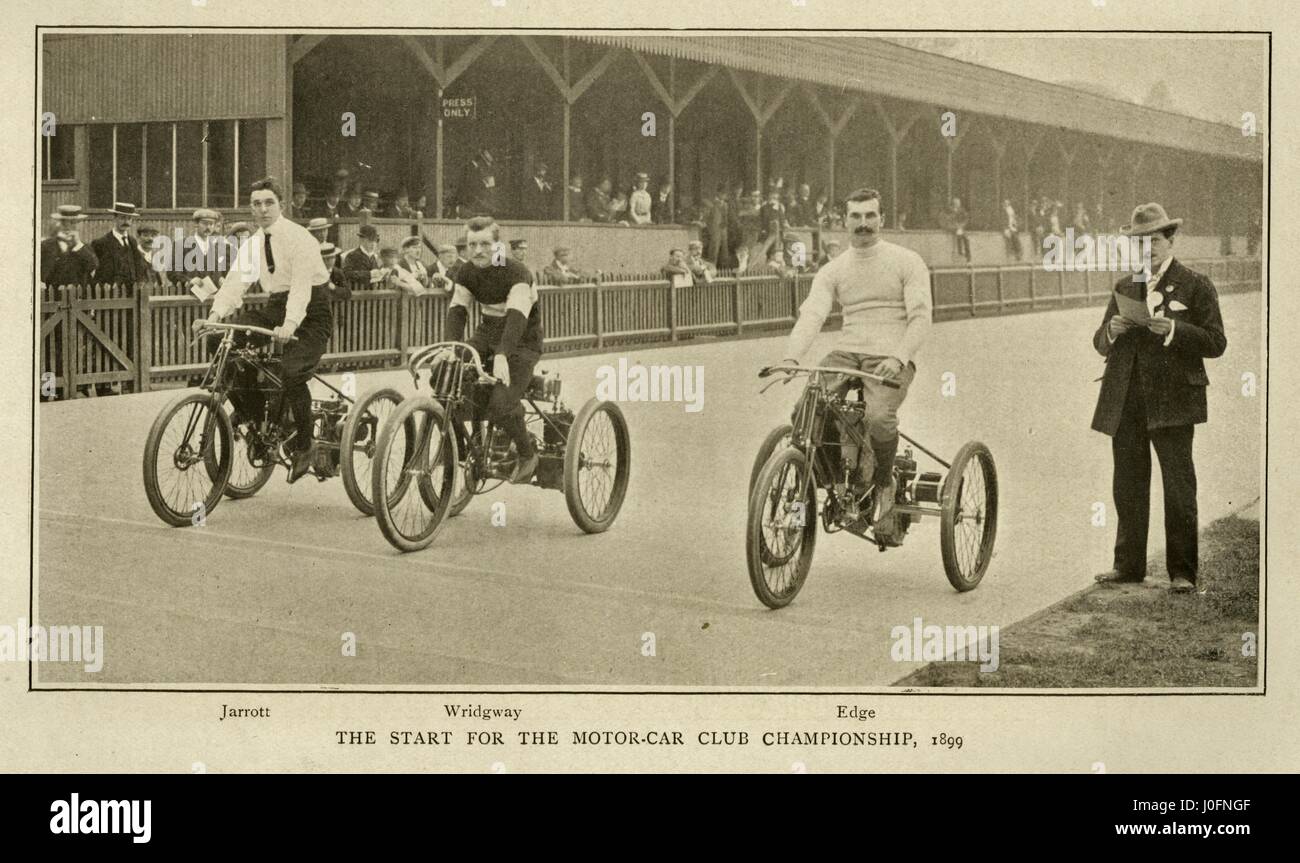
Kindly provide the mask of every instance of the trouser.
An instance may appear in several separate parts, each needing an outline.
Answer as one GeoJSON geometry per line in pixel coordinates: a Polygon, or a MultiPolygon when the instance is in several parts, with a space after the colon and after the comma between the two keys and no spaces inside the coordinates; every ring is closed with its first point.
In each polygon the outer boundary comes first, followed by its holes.
{"type": "Polygon", "coordinates": [[[968,263],[971,259],[971,254],[969,240],[968,236],[963,232],[954,232],[956,244],[957,254],[963,257],[968,263]]]}
{"type": "MultiPolygon", "coordinates": [[[[841,395],[856,383],[861,383],[864,409],[863,427],[858,429],[859,434],[869,439],[874,457],[874,469],[871,475],[861,473],[860,480],[863,484],[884,485],[890,483],[898,445],[898,426],[897,411],[905,399],[916,370],[914,363],[909,362],[896,379],[900,388],[894,389],[876,381],[845,377],[833,386],[841,395]]],[[[856,370],[870,373],[887,357],[838,351],[832,351],[818,365],[856,370]]],[[[846,465],[852,467],[858,463],[858,447],[850,442],[839,449],[846,465]]],[[[829,443],[839,441],[839,431],[833,423],[828,425],[823,433],[829,443]]]]}
{"type": "Polygon", "coordinates": [[[1022,256],[1022,249],[1020,237],[1018,233],[1007,229],[1004,234],[1007,255],[1018,262],[1022,256]]]}
{"type": "MultiPolygon", "coordinates": [[[[286,405],[293,412],[295,427],[292,449],[300,451],[310,448],[313,437],[313,421],[308,383],[328,343],[332,327],[332,315],[329,303],[330,289],[328,283],[312,287],[312,295],[304,318],[295,332],[295,339],[285,344],[281,358],[280,376],[282,384],[282,395],[271,407],[271,416],[278,421],[286,405]]],[[[255,422],[260,421],[266,406],[263,392],[257,386],[257,370],[241,363],[229,398],[242,418],[255,422]]],[[[269,301],[261,308],[244,310],[232,322],[272,329],[284,323],[288,292],[271,294],[269,301]]],[[[241,333],[235,333],[236,345],[253,340],[265,340],[263,336],[241,333]]],[[[220,340],[220,335],[210,337],[210,347],[220,340]]]]}
{"type": "MultiPolygon", "coordinates": [[[[527,430],[523,407],[521,400],[533,376],[535,367],[540,358],[538,352],[519,348],[507,357],[510,379],[509,387],[502,384],[493,385],[485,399],[481,394],[482,387],[474,402],[475,413],[479,416],[485,416],[495,425],[505,431],[515,445],[516,453],[522,458],[530,457],[535,449],[532,437],[527,430]]],[[[480,329],[469,342],[479,354],[485,369],[491,373],[495,352],[480,329]]]]}
{"type": "Polygon", "coordinates": [[[1148,430],[1140,374],[1135,369],[1112,446],[1114,467],[1113,492],[1117,521],[1113,569],[1132,578],[1145,577],[1150,506],[1151,450],[1153,446],[1159,459],[1163,489],[1167,568],[1170,578],[1184,577],[1195,584],[1198,570],[1198,537],[1197,484],[1193,459],[1193,424],[1148,430]]]}
{"type": "Polygon", "coordinates": [[[716,268],[721,268],[726,260],[725,256],[728,252],[728,231],[725,226],[716,231],[711,229],[706,257],[716,268]]]}

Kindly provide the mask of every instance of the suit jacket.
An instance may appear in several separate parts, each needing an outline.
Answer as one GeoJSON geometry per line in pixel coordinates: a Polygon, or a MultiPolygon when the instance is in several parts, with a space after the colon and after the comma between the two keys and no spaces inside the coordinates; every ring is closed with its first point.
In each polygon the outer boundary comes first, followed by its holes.
{"type": "MultiPolygon", "coordinates": [[[[225,240],[213,233],[209,238],[208,245],[209,254],[205,254],[198,248],[195,235],[186,236],[182,242],[180,250],[182,269],[168,271],[168,278],[173,284],[184,285],[192,278],[210,278],[218,288],[234,263],[234,254],[225,240]],[[195,256],[198,264],[195,268],[190,265],[191,254],[195,256]]],[[[171,259],[168,264],[175,264],[175,260],[171,259]]]]}
{"type": "Polygon", "coordinates": [[[348,252],[343,258],[342,268],[348,279],[352,284],[353,289],[366,289],[370,287],[370,271],[381,266],[377,250],[372,259],[359,247],[348,252]]]}
{"type": "Polygon", "coordinates": [[[143,278],[139,263],[143,261],[135,237],[127,235],[125,247],[111,231],[93,241],[91,247],[96,256],[98,263],[94,277],[95,283],[108,284],[134,284],[143,278]]]}
{"type": "MultiPolygon", "coordinates": [[[[1091,428],[1113,437],[1117,430],[1136,364],[1140,371],[1148,429],[1204,423],[1207,419],[1207,377],[1202,359],[1222,356],[1227,344],[1216,290],[1208,277],[1188,269],[1175,259],[1154,289],[1163,296],[1157,310],[1176,322],[1171,343],[1165,347],[1163,337],[1144,329],[1131,328],[1109,343],[1107,333],[1110,319],[1119,312],[1116,301],[1112,296],[1102,323],[1094,335],[1094,348],[1106,358],[1106,367],[1091,428]]],[[[1146,285],[1127,275],[1116,284],[1117,292],[1141,301],[1146,295],[1146,285]]]]}
{"type": "Polygon", "coordinates": [[[545,189],[540,189],[535,177],[529,177],[524,184],[520,200],[521,217],[525,219],[538,220],[549,220],[557,218],[559,214],[555,213],[557,197],[554,187],[547,180],[545,189]]]}
{"type": "Polygon", "coordinates": [[[41,281],[48,286],[77,285],[88,285],[93,283],[92,276],[98,265],[98,259],[89,245],[84,244],[77,250],[61,251],[59,240],[54,236],[42,241],[40,249],[41,255],[41,281]]]}
{"type": "Polygon", "coordinates": [[[587,217],[587,213],[585,201],[585,192],[568,188],[564,192],[568,195],[569,201],[569,220],[574,222],[582,220],[587,217]]]}

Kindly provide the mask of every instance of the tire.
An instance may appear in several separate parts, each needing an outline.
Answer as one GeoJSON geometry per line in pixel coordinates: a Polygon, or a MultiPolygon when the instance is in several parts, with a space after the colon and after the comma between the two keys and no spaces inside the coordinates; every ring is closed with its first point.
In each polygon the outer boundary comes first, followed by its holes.
{"type": "MultiPolygon", "coordinates": [[[[263,488],[270,479],[274,471],[275,465],[269,464],[259,468],[250,463],[246,440],[240,430],[231,421],[232,442],[231,471],[224,490],[225,496],[232,499],[245,499],[251,497],[263,488]]],[[[233,416],[233,406],[228,397],[222,407],[228,419],[233,416]]],[[[215,459],[208,459],[210,476],[214,474],[215,459]]]]}
{"type": "Polygon", "coordinates": [[[372,486],[370,500],[374,502],[374,514],[381,531],[390,544],[404,552],[423,550],[433,542],[443,523],[449,508],[456,471],[447,469],[458,461],[455,435],[446,433],[447,420],[443,407],[430,397],[417,395],[404,400],[393,413],[380,431],[371,473],[372,486]],[[417,477],[418,491],[412,492],[411,476],[417,477]]]}
{"type": "Polygon", "coordinates": [[[789,424],[784,424],[773,429],[764,439],[758,450],[751,471],[748,490],[751,494],[763,467],[774,452],[788,445],[793,427],[789,424]]]}
{"type": "Polygon", "coordinates": [[[564,494],[570,514],[577,526],[588,534],[606,531],[615,521],[625,497],[630,477],[630,439],[625,418],[617,403],[591,398],[580,410],[570,427],[566,441],[564,461],[564,494]]]}
{"type": "Polygon", "coordinates": [[[164,522],[175,527],[186,527],[202,523],[219,504],[231,472],[232,434],[229,418],[215,403],[211,392],[183,392],[168,403],[155,420],[146,438],[143,459],[143,476],[146,495],[155,514],[164,522]],[[176,472],[185,478],[186,489],[178,495],[165,492],[166,483],[160,482],[159,469],[176,472]],[[182,458],[182,447],[189,449],[183,456],[184,467],[177,467],[177,461],[182,458]],[[195,487],[196,480],[210,484],[210,488],[195,487]]]}
{"type": "Polygon", "coordinates": [[[810,476],[807,458],[799,449],[788,447],[774,452],[761,471],[749,499],[746,526],[746,556],[751,585],[758,599],[769,608],[775,609],[787,606],[802,588],[810,568],[817,538],[817,513],[816,484],[810,476]],[[793,506],[800,488],[804,489],[802,518],[793,506]],[[784,523],[771,532],[765,531],[768,521],[779,517],[784,523]],[[781,576],[777,584],[772,584],[777,573],[781,576]]]}
{"type": "Polygon", "coordinates": [[[998,493],[996,469],[990,452],[983,443],[969,442],[958,451],[940,489],[941,517],[940,533],[942,557],[947,578],[955,589],[963,592],[975,588],[983,578],[991,558],[996,535],[998,504],[998,493]]]}
{"type": "MultiPolygon", "coordinates": [[[[401,393],[392,388],[378,388],[367,392],[356,401],[346,417],[340,437],[340,472],[345,490],[353,505],[365,516],[373,516],[374,510],[370,495],[372,489],[371,470],[379,436],[383,426],[403,400],[401,393]]],[[[413,440],[413,436],[408,436],[407,440],[413,440]]]]}

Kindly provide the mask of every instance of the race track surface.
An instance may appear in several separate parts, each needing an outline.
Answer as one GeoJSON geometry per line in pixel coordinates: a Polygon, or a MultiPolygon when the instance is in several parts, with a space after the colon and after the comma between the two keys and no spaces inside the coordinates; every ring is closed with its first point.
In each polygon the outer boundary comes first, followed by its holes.
{"type": "MultiPolygon", "coordinates": [[[[691,342],[650,350],[543,361],[564,376],[566,402],[576,410],[595,390],[597,368],[625,355],[630,363],[703,366],[704,410],[690,414],[681,403],[624,403],[632,441],[632,478],[625,506],[611,531],[590,537],[576,529],[560,492],[506,487],[476,499],[425,552],[401,555],[351,506],[339,479],[286,486],[282,469],[252,500],[222,502],[202,527],[175,529],[158,522],[145,499],[140,470],[145,434],[171,392],[51,403],[38,408],[37,622],[104,626],[106,660],[99,674],[62,662],[40,664],[35,685],[305,688],[348,686],[447,688],[859,688],[889,684],[917,666],[890,660],[890,628],[911,623],[1004,626],[1084,587],[1109,565],[1114,526],[1093,526],[1094,502],[1110,505],[1110,440],[1088,429],[1103,364],[1089,344],[1100,308],[942,323],[934,328],[902,415],[902,430],[947,459],[971,438],[988,444],[996,461],[1002,498],[995,556],[980,587],[959,595],[944,578],[936,519],[914,525],[904,547],[883,553],[851,535],[820,536],[809,581],[790,608],[769,612],[753,597],[745,568],[744,529],[748,475],[757,444],[788,413],[797,393],[786,386],[758,396],[757,368],[781,358],[781,339],[691,342]],[[491,525],[491,503],[506,503],[506,527],[491,525]],[[941,395],[943,373],[955,372],[956,395],[941,395]],[[344,633],[356,637],[357,656],[343,656],[344,633]],[[653,633],[654,656],[644,655],[645,633],[653,633]]],[[[1261,374],[1261,293],[1221,298],[1229,345],[1226,356],[1210,362],[1210,423],[1196,428],[1201,524],[1243,507],[1259,497],[1264,398],[1241,395],[1242,373],[1261,374]]],[[[383,383],[412,392],[404,371],[359,375],[358,391],[383,383]]],[[[1153,484],[1152,552],[1164,547],[1158,473],[1153,484]]],[[[822,333],[807,361],[830,350],[837,333],[822,333]]]]}

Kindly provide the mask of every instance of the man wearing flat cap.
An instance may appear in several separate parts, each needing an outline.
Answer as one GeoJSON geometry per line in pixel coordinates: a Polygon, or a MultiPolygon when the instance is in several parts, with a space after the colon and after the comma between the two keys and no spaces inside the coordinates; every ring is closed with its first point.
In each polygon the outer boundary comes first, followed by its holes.
{"type": "Polygon", "coordinates": [[[115,201],[111,212],[114,217],[114,226],[110,231],[93,241],[91,246],[99,262],[93,280],[99,284],[134,284],[145,279],[146,273],[141,266],[141,258],[136,238],[131,235],[131,228],[138,215],[134,204],[115,201]]]}
{"type": "Polygon", "coordinates": [[[183,238],[180,256],[173,256],[169,263],[173,266],[167,277],[174,284],[190,289],[202,284],[205,278],[210,279],[215,287],[219,287],[233,265],[234,257],[226,241],[214,233],[221,220],[220,212],[206,208],[199,208],[192,213],[194,233],[183,238]]]}
{"type": "Polygon", "coordinates": [[[1171,254],[1176,232],[1183,220],[1169,218],[1160,204],[1139,205],[1121,234],[1150,240],[1150,261],[1143,272],[1123,277],[1115,286],[1116,293],[1144,304],[1148,313],[1144,324],[1123,316],[1113,295],[1092,343],[1107,362],[1091,428],[1112,437],[1113,487],[1117,526],[1112,570],[1095,577],[1101,583],[1141,582],[1146,576],[1147,539],[1150,504],[1151,448],[1156,449],[1163,485],[1167,567],[1173,592],[1195,591],[1198,573],[1198,521],[1193,446],[1194,425],[1207,421],[1207,378],[1203,359],[1221,357],[1227,345],[1216,291],[1210,278],[1184,267],[1171,254]]]}

